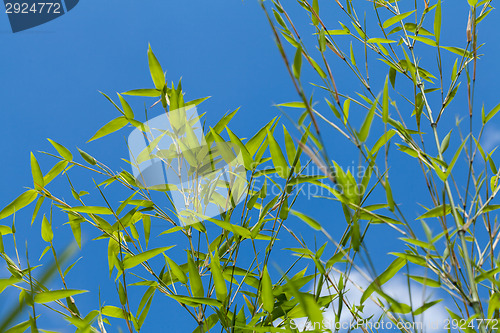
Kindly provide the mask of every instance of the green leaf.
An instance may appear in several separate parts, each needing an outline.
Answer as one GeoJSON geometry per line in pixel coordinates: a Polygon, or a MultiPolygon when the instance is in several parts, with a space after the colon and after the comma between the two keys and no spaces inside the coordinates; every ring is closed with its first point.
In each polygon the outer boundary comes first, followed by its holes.
{"type": "Polygon", "coordinates": [[[440,151],[442,155],[447,149],[449,145],[451,135],[452,131],[451,129],[450,131],[445,137],[442,142],[440,146],[440,151]]]}
{"type": "Polygon", "coordinates": [[[118,94],[125,116],[128,119],[134,119],[134,114],[132,109],[127,101],[119,94],[118,94]]]}
{"type": "Polygon", "coordinates": [[[272,161],[279,176],[285,179],[288,178],[290,171],[286,160],[283,154],[281,149],[278,144],[274,138],[273,134],[268,130],[267,135],[272,161]]]}
{"type": "Polygon", "coordinates": [[[96,132],[92,137],[92,138],[87,141],[87,143],[97,139],[105,136],[119,130],[129,123],[126,117],[119,117],[112,120],[105,125],[96,132]]]}
{"type": "Polygon", "coordinates": [[[389,265],[387,269],[374,280],[367,288],[362,295],[360,303],[363,304],[373,292],[379,290],[381,286],[391,279],[406,263],[406,259],[398,257],[389,265]]]}
{"type": "Polygon", "coordinates": [[[492,109],[484,118],[483,116],[483,124],[485,124],[489,122],[500,110],[500,103],[492,109]]]}
{"type": "Polygon", "coordinates": [[[129,269],[134,267],[158,255],[159,254],[164,252],[174,247],[175,246],[169,246],[167,247],[163,247],[150,250],[131,256],[132,255],[127,255],[123,261],[124,269],[129,269]]]}
{"type": "Polygon", "coordinates": [[[429,286],[430,287],[439,288],[441,285],[442,284],[438,281],[430,279],[430,278],[418,276],[409,276],[411,279],[423,285],[429,286]]]}
{"type": "Polygon", "coordinates": [[[220,307],[221,306],[221,302],[215,299],[208,298],[202,297],[196,297],[177,295],[166,295],[178,301],[183,304],[190,305],[188,306],[196,307],[200,305],[207,305],[211,306],[220,307]]]}
{"type": "Polygon", "coordinates": [[[60,155],[62,157],[66,160],[68,161],[72,161],[73,157],[71,153],[68,149],[56,142],[48,138],[47,140],[50,142],[60,155]]]}
{"type": "Polygon", "coordinates": [[[385,29],[402,20],[410,15],[415,12],[415,11],[416,10],[400,14],[390,18],[383,23],[383,28],[385,29]]]}
{"type": "Polygon", "coordinates": [[[388,43],[395,43],[396,41],[388,39],[382,38],[371,38],[366,41],[369,43],[383,43],[381,44],[388,43]]]}
{"type": "Polygon", "coordinates": [[[302,48],[303,47],[299,46],[296,51],[294,59],[293,68],[292,67],[294,76],[298,81],[300,78],[302,63],[302,48]]]}
{"type": "Polygon", "coordinates": [[[112,215],[113,213],[108,207],[94,206],[76,206],[74,207],[67,207],[63,208],[64,210],[73,212],[82,213],[95,214],[112,215]]]}
{"type": "Polygon", "coordinates": [[[422,314],[422,313],[436,304],[442,301],[442,299],[438,299],[440,300],[437,300],[425,303],[420,307],[413,312],[413,315],[418,315],[422,314]]]}
{"type": "Polygon", "coordinates": [[[132,90],[125,92],[121,93],[124,95],[140,96],[147,97],[159,97],[161,94],[161,90],[153,89],[134,89],[136,90],[132,90]]]}
{"type": "Polygon", "coordinates": [[[34,221],[36,218],[38,214],[40,208],[43,203],[43,202],[45,198],[44,196],[40,196],[37,201],[35,207],[34,211],[32,216],[31,225],[33,225],[34,221]]]}
{"type": "Polygon", "coordinates": [[[304,102],[290,102],[286,103],[283,103],[275,105],[278,106],[287,107],[296,108],[300,108],[304,109],[307,108],[304,102]]]}
{"type": "Polygon", "coordinates": [[[452,46],[449,47],[445,46],[441,46],[441,48],[445,49],[460,56],[468,58],[472,58],[473,56],[473,54],[469,51],[456,47],[452,47],[452,46]]]}
{"type": "Polygon", "coordinates": [[[165,83],[165,76],[160,64],[154,54],[152,50],[150,45],[149,44],[148,55],[148,60],[150,72],[153,81],[156,89],[158,90],[162,90],[165,83]]]}
{"type": "Polygon", "coordinates": [[[198,268],[195,264],[192,258],[190,253],[188,253],[188,265],[189,279],[191,291],[193,296],[196,297],[203,298],[204,296],[204,290],[201,278],[199,272],[198,268]]]}
{"type": "Polygon", "coordinates": [[[68,214],[69,220],[68,224],[70,225],[75,240],[80,248],[81,248],[81,223],[85,221],[83,218],[78,217],[71,214],[68,214]]]}
{"type": "Polygon", "coordinates": [[[318,0],[313,0],[312,10],[317,14],[311,13],[312,18],[312,22],[315,26],[319,24],[319,20],[318,20],[317,16],[319,16],[319,5],[318,0]]]}
{"type": "Polygon", "coordinates": [[[482,212],[485,213],[500,209],[500,205],[489,205],[485,206],[485,207],[482,212]]]}
{"type": "Polygon", "coordinates": [[[437,44],[439,44],[440,40],[441,23],[442,19],[441,6],[441,0],[438,0],[437,3],[435,14],[434,25],[434,35],[436,39],[437,44]]]}
{"type": "Polygon", "coordinates": [[[389,78],[387,75],[384,87],[383,95],[382,112],[382,119],[384,123],[387,123],[389,119],[389,101],[388,82],[389,78]]]}
{"type": "Polygon", "coordinates": [[[146,249],[147,247],[149,242],[151,226],[151,219],[149,215],[142,215],[143,226],[146,244],[146,249]]]}
{"type": "Polygon", "coordinates": [[[428,218],[445,216],[451,212],[451,206],[447,204],[445,206],[441,205],[433,208],[429,210],[425,213],[417,218],[418,219],[428,218]]]}
{"type": "Polygon", "coordinates": [[[35,189],[42,189],[45,185],[42,172],[34,154],[32,152],[30,153],[31,167],[32,175],[35,189]]]}
{"type": "Polygon", "coordinates": [[[12,230],[9,226],[1,225],[0,226],[0,235],[3,235],[12,234],[12,230]]]}
{"type": "Polygon", "coordinates": [[[321,226],[317,221],[310,217],[304,214],[294,210],[290,210],[290,212],[294,215],[298,217],[306,223],[311,227],[316,230],[321,230],[321,226]]]}
{"type": "Polygon", "coordinates": [[[358,134],[358,137],[361,142],[365,142],[368,137],[371,127],[378,101],[379,97],[377,97],[375,101],[373,103],[367,115],[366,116],[364,121],[358,134]]]}
{"type": "Polygon", "coordinates": [[[390,212],[394,212],[395,208],[395,204],[394,201],[391,187],[389,182],[388,175],[386,174],[384,187],[386,191],[386,197],[390,212]]]}
{"type": "Polygon", "coordinates": [[[500,293],[496,292],[495,292],[491,294],[488,304],[488,318],[495,318],[496,321],[496,317],[494,317],[495,312],[500,309],[500,293]]]}
{"type": "Polygon", "coordinates": [[[34,298],[34,302],[37,303],[46,303],[58,300],[64,298],[87,292],[89,292],[85,290],[81,290],[65,289],[66,290],[61,290],[47,291],[36,294],[34,298]]]}
{"type": "Polygon", "coordinates": [[[41,229],[41,233],[42,237],[45,242],[52,243],[53,237],[53,233],[52,229],[51,224],[48,220],[44,214],[42,221],[41,229]]]}
{"type": "Polygon", "coordinates": [[[273,311],[274,305],[274,300],[272,283],[266,265],[263,270],[261,282],[262,289],[261,294],[262,303],[264,310],[265,310],[270,313],[273,311]]]}
{"type": "Polygon", "coordinates": [[[101,308],[101,311],[102,315],[115,318],[124,319],[125,319],[125,317],[123,309],[115,306],[109,306],[109,305],[101,308]]]}
{"type": "Polygon", "coordinates": [[[28,190],[22,194],[14,200],[1,211],[0,212],[0,220],[5,218],[11,215],[15,212],[18,211],[26,206],[36,199],[37,195],[37,191],[33,190],[28,190]]]}
{"type": "Polygon", "coordinates": [[[392,129],[391,129],[381,135],[381,136],[374,145],[370,151],[370,153],[371,155],[375,155],[380,149],[381,148],[396,134],[396,131],[392,129]]]}
{"type": "Polygon", "coordinates": [[[96,165],[97,163],[96,159],[95,158],[84,151],[78,148],[77,148],[80,154],[84,160],[88,163],[92,165],[96,165]]]}
{"type": "Polygon", "coordinates": [[[0,293],[2,293],[5,289],[6,288],[12,285],[23,282],[24,281],[20,278],[18,278],[13,276],[9,278],[1,278],[0,281],[0,293]]]}
{"type": "Polygon", "coordinates": [[[413,39],[417,41],[419,41],[425,44],[435,47],[439,44],[433,40],[425,37],[417,36],[408,36],[408,37],[413,39]]]}
{"type": "Polygon", "coordinates": [[[210,268],[214,282],[216,292],[216,296],[219,301],[224,302],[227,297],[227,289],[224,277],[223,276],[221,266],[218,255],[218,251],[215,251],[215,255],[210,254],[211,259],[210,264],[210,268]]]}
{"type": "Polygon", "coordinates": [[[455,165],[462,150],[467,141],[467,138],[465,138],[460,146],[457,150],[452,160],[449,164],[447,169],[446,170],[445,177],[447,178],[451,173],[453,169],[454,165],[455,165]]]}
{"type": "Polygon", "coordinates": [[[186,275],[180,266],[167,256],[164,253],[164,256],[172,272],[175,276],[181,283],[186,284],[188,280],[187,276],[186,275]]]}
{"type": "Polygon", "coordinates": [[[56,177],[62,172],[63,172],[68,164],[68,160],[61,160],[53,166],[49,172],[43,177],[45,186],[47,185],[56,177]]]}

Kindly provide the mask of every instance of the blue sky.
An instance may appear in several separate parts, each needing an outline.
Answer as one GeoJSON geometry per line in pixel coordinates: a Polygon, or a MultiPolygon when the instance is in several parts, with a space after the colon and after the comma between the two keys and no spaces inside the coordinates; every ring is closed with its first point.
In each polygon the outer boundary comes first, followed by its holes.
{"type": "MultiPolygon", "coordinates": [[[[49,23],[24,32],[12,34],[6,14],[0,13],[1,66],[0,101],[4,124],[0,136],[0,156],[4,157],[0,168],[3,178],[0,194],[0,206],[4,206],[23,191],[23,187],[32,184],[28,152],[52,149],[46,138],[51,138],[76,152],[76,145],[117,169],[124,166],[120,158],[128,158],[123,139],[128,135],[127,129],[97,142],[84,144],[100,126],[117,116],[117,112],[98,91],[102,91],[111,96],[116,92],[153,86],[148,72],[146,51],[149,43],[167,74],[167,80],[177,82],[181,76],[188,99],[213,96],[198,109],[207,113],[207,124],[214,124],[225,112],[241,107],[230,128],[241,137],[248,137],[280,112],[273,104],[298,99],[274,43],[271,30],[257,1],[194,1],[186,2],[111,0],[105,1],[83,0],[72,11],[49,23]]],[[[487,55],[479,62],[476,107],[484,101],[487,110],[497,104],[497,74],[500,68],[495,56],[500,50],[497,36],[493,36],[498,15],[494,11],[481,26],[480,31],[489,42],[482,48],[487,55]]],[[[175,304],[157,295],[155,302],[158,310],[152,311],[144,332],[160,331],[168,326],[174,332],[187,332],[194,325],[175,304]]],[[[82,260],[75,269],[89,274],[71,276],[74,286],[96,291],[100,280],[108,274],[106,260],[94,262],[90,259],[95,253],[84,250],[82,260]],[[92,268],[102,268],[103,274],[94,272],[92,268]]],[[[466,18],[456,19],[467,11],[466,0],[456,4],[448,0],[445,5],[443,40],[450,44],[464,39],[466,18]]],[[[424,192],[405,190],[417,183],[420,171],[417,167],[395,175],[392,181],[396,194],[404,194],[404,203],[416,211],[415,201],[428,202],[424,192]]],[[[29,212],[25,216],[20,214],[17,222],[27,239],[37,240],[31,251],[38,254],[43,248],[39,234],[40,221],[35,222],[33,229],[29,228],[29,212]]],[[[302,207],[317,219],[329,221],[333,214],[328,206],[313,200],[302,207]]],[[[331,156],[349,166],[353,158],[343,150],[343,144],[336,144],[337,137],[327,134],[327,138],[333,142],[331,156]]],[[[346,69],[339,65],[336,70],[338,87],[357,88],[357,83],[348,80],[346,69]]],[[[336,22],[343,18],[331,4],[326,8],[334,29],[338,28],[336,22]]],[[[369,247],[376,256],[387,252],[387,247],[373,242],[369,247]]],[[[453,112],[461,114],[463,101],[459,101],[444,121],[454,123],[453,112]]],[[[144,99],[130,99],[136,113],[142,113],[144,99]]],[[[97,306],[97,296],[81,296],[90,307],[97,306]]],[[[50,159],[39,157],[42,169],[47,170],[54,162],[50,159]]],[[[500,141],[493,125],[489,131],[493,146],[500,141]]],[[[303,10],[291,5],[292,12],[303,17],[303,10]]],[[[113,304],[118,305],[118,298],[105,290],[113,304]]],[[[383,80],[374,83],[375,91],[382,89],[383,80]]],[[[304,82],[314,78],[306,69],[304,82]]],[[[96,251],[106,251],[106,244],[102,243],[96,251]]],[[[385,79],[385,73],[374,70],[375,74],[385,79]]],[[[405,165],[405,160],[400,160],[394,167],[405,165]]],[[[387,230],[377,229],[380,235],[386,235],[387,230]]],[[[325,110],[326,104],[320,101],[319,107],[325,110]]],[[[82,190],[90,185],[82,181],[82,190]]],[[[436,64],[432,57],[428,63],[436,64]]]]}

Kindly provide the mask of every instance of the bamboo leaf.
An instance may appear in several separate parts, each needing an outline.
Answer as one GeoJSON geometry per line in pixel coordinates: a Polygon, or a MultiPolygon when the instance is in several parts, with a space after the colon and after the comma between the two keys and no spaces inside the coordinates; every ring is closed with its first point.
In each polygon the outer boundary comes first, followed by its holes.
{"type": "Polygon", "coordinates": [[[42,172],[34,154],[32,152],[30,153],[31,167],[32,175],[35,189],[42,189],[45,185],[42,172]]]}
{"type": "Polygon", "coordinates": [[[96,132],[87,142],[87,143],[97,139],[105,136],[119,130],[129,123],[126,117],[119,117],[112,120],[105,125],[96,132]]]}
{"type": "Polygon", "coordinates": [[[429,210],[424,214],[418,217],[417,219],[429,218],[436,217],[440,217],[449,214],[451,211],[451,206],[447,204],[443,207],[443,205],[437,206],[429,210]]]}
{"type": "Polygon", "coordinates": [[[77,148],[80,154],[84,160],[88,163],[92,165],[96,165],[97,163],[96,159],[95,158],[84,151],[78,148],[77,148]]]}
{"type": "Polygon", "coordinates": [[[73,296],[79,294],[87,292],[89,291],[84,290],[80,290],[67,289],[63,290],[59,290],[47,291],[36,294],[34,298],[34,302],[37,303],[46,303],[73,296]]]}
{"type": "Polygon", "coordinates": [[[188,266],[189,278],[190,286],[192,294],[194,297],[203,298],[204,296],[204,290],[201,278],[199,272],[198,268],[195,264],[192,258],[190,253],[188,253],[188,266]]]}
{"type": "Polygon", "coordinates": [[[388,82],[389,78],[387,75],[384,87],[383,95],[382,110],[382,119],[384,123],[387,123],[389,119],[389,101],[388,82]]]}
{"type": "Polygon", "coordinates": [[[439,44],[440,40],[440,35],[442,18],[441,7],[441,0],[438,0],[437,3],[435,14],[434,25],[434,35],[436,39],[437,44],[439,44]]]}
{"type": "Polygon", "coordinates": [[[78,213],[99,214],[108,215],[112,215],[113,213],[108,207],[94,206],[77,206],[73,207],[68,207],[62,208],[66,211],[76,212],[78,213]]]}
{"type": "Polygon", "coordinates": [[[159,254],[164,252],[174,247],[175,246],[170,246],[168,247],[163,247],[150,250],[143,252],[133,256],[127,255],[123,261],[124,269],[128,269],[136,266],[158,255],[159,254]]]}
{"type": "Polygon", "coordinates": [[[167,256],[164,254],[166,260],[172,271],[172,272],[175,276],[181,283],[186,284],[188,280],[187,276],[186,275],[180,266],[167,256]]]}
{"type": "Polygon", "coordinates": [[[390,18],[383,23],[383,28],[385,29],[402,20],[410,15],[415,12],[415,11],[416,10],[396,15],[390,18]]]}
{"type": "Polygon", "coordinates": [[[483,124],[485,124],[489,122],[500,110],[500,103],[492,109],[484,118],[483,116],[483,124]]]}
{"type": "Polygon", "coordinates": [[[371,127],[378,101],[379,97],[379,95],[373,103],[367,115],[366,116],[364,121],[358,134],[359,140],[362,142],[366,141],[368,137],[371,127]]]}
{"type": "Polygon", "coordinates": [[[422,313],[430,308],[436,304],[440,303],[442,300],[443,299],[438,299],[440,300],[437,300],[425,303],[420,307],[413,312],[413,315],[421,315],[422,313]]]}
{"type": "Polygon", "coordinates": [[[300,78],[302,63],[302,48],[303,47],[299,46],[296,51],[294,59],[293,68],[292,68],[294,76],[298,81],[300,78]]]}
{"type": "Polygon", "coordinates": [[[60,155],[62,157],[66,160],[68,161],[72,161],[73,157],[71,153],[67,148],[56,142],[48,138],[47,140],[50,142],[60,155]]]}
{"type": "Polygon", "coordinates": [[[5,218],[11,215],[15,212],[18,211],[26,206],[36,199],[38,193],[34,190],[28,190],[22,194],[14,200],[1,211],[0,212],[0,220],[5,218]]]}
{"type": "Polygon", "coordinates": [[[274,305],[274,300],[272,283],[266,265],[263,270],[261,282],[262,288],[261,295],[262,303],[264,310],[265,310],[270,313],[273,311],[274,305]]]}
{"type": "Polygon", "coordinates": [[[227,296],[227,289],[224,277],[223,276],[220,262],[219,261],[218,253],[219,252],[215,251],[215,255],[210,254],[211,259],[210,264],[210,268],[214,282],[216,292],[216,296],[219,301],[224,302],[227,296]]]}
{"type": "Polygon", "coordinates": [[[134,114],[132,109],[127,101],[119,94],[118,94],[122,107],[124,113],[126,118],[129,119],[134,119],[134,114]]]}
{"type": "Polygon", "coordinates": [[[382,38],[371,38],[366,41],[369,43],[380,43],[384,44],[389,43],[396,43],[396,41],[388,39],[382,38]]]}
{"type": "Polygon", "coordinates": [[[53,233],[52,229],[51,224],[48,220],[44,214],[42,221],[41,230],[41,235],[43,239],[45,242],[52,243],[53,237],[53,233]]]}
{"type": "Polygon", "coordinates": [[[285,179],[289,176],[289,170],[287,162],[278,144],[274,138],[273,134],[268,130],[267,135],[272,161],[279,176],[285,179]]]}
{"type": "Polygon", "coordinates": [[[161,90],[153,89],[134,89],[136,90],[132,90],[121,93],[124,95],[138,96],[149,97],[159,97],[161,94],[161,90]]]}
{"type": "Polygon", "coordinates": [[[142,215],[143,226],[144,232],[145,237],[146,247],[147,248],[149,242],[151,227],[151,219],[149,215],[142,215]]]}
{"type": "Polygon", "coordinates": [[[164,73],[159,62],[153,52],[150,45],[149,44],[148,53],[148,60],[150,72],[153,81],[156,89],[161,91],[162,90],[165,83],[165,78],[164,73]]]}
{"type": "Polygon", "coordinates": [[[417,276],[409,276],[411,279],[423,285],[424,285],[435,288],[439,288],[441,285],[442,284],[438,281],[431,279],[427,277],[417,276]]]}
{"type": "Polygon", "coordinates": [[[320,230],[321,228],[321,226],[317,221],[310,217],[304,214],[294,210],[290,210],[290,212],[294,215],[298,217],[307,224],[311,227],[316,230],[320,230]]]}
{"type": "Polygon", "coordinates": [[[363,304],[373,292],[379,290],[381,286],[390,280],[406,263],[406,259],[398,257],[389,265],[387,269],[374,280],[367,288],[362,295],[360,303],[363,304]]]}

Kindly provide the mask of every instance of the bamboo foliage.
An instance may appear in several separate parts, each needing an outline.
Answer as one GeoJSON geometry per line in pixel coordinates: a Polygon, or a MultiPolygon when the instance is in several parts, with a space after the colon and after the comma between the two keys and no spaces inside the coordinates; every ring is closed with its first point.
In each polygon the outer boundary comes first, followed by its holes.
{"type": "MultiPolygon", "coordinates": [[[[291,4],[276,0],[260,2],[299,101],[278,103],[277,108],[301,112],[286,129],[276,117],[244,139],[229,127],[238,110],[226,114],[213,126],[202,126],[207,148],[192,149],[186,160],[193,175],[216,160],[230,161],[239,153],[246,176],[239,205],[231,205],[217,196],[211,197],[221,210],[215,218],[196,213],[197,222],[187,224],[173,206],[172,192],[180,191],[186,200],[191,194],[179,184],[168,183],[150,188],[126,170],[116,171],[80,148],[73,152],[49,138],[53,150],[42,155],[56,162],[48,172],[39,166],[40,154],[30,154],[33,186],[0,210],[0,254],[10,275],[0,280],[0,294],[6,289],[19,291],[19,300],[0,321],[0,332],[44,331],[43,314],[54,312],[79,332],[105,332],[120,327],[130,332],[141,332],[158,297],[164,297],[191,317],[193,332],[258,332],[339,331],[326,325],[324,319],[332,317],[335,323],[348,322],[352,330],[384,332],[384,328],[367,328],[366,323],[387,320],[395,325],[414,322],[445,300],[450,322],[460,323],[462,331],[492,332],[500,313],[498,253],[499,226],[496,215],[498,208],[499,174],[493,153],[481,147],[484,129],[500,110],[500,104],[489,111],[474,106],[476,69],[480,64],[478,26],[492,10],[491,1],[470,1],[462,45],[447,45],[447,30],[441,23],[449,4],[433,1],[408,2],[376,0],[361,4],[351,0],[298,0],[299,11],[291,4]],[[83,232],[97,235],[86,246],[104,242],[108,268],[103,274],[116,286],[117,303],[101,300],[89,311],[83,312],[79,295],[87,293],[86,286],[73,286],[67,275],[78,268],[72,247],[61,251],[61,231],[53,226],[66,224],[81,248],[83,232]],[[16,237],[16,213],[28,206],[35,206],[30,223],[38,229],[46,247],[39,257],[51,255],[51,265],[38,266],[23,258],[16,237]],[[394,159],[413,162],[421,171],[421,191],[429,194],[417,211],[404,207],[394,159]],[[389,264],[375,266],[367,244],[375,228],[386,228],[398,233],[405,248],[388,252],[389,264]],[[390,293],[391,285],[400,275],[405,277],[410,296],[415,285],[443,290],[446,297],[407,303],[390,293]],[[320,219],[300,205],[305,190],[319,187],[328,195],[317,195],[309,200],[323,200],[335,215],[335,233],[333,237],[329,219],[320,219]],[[332,137],[342,140],[342,146],[359,156],[358,174],[344,168],[332,137]],[[337,76],[340,66],[359,84],[360,90],[354,90],[337,76]],[[459,121],[453,129],[446,120],[457,111],[470,122],[466,130],[459,121]],[[63,182],[73,196],[69,199],[53,191],[51,182],[63,182]],[[322,11],[332,5],[341,19],[340,26],[322,11]],[[94,182],[84,191],[74,180],[83,175],[94,182]],[[279,265],[284,250],[294,258],[289,266],[279,265]],[[300,15],[304,15],[315,31],[311,34],[303,26],[300,15]],[[163,237],[175,242],[158,246],[155,239],[163,237]],[[302,226],[321,243],[303,236],[302,226]],[[321,99],[308,92],[319,88],[321,99]],[[437,65],[429,66],[428,58],[437,59],[437,65]],[[362,276],[366,283],[361,285],[355,276],[362,276]],[[366,11],[366,19],[360,20],[359,12],[366,11]],[[373,304],[379,309],[377,313],[369,312],[373,304]],[[361,297],[352,297],[355,288],[361,297]],[[303,221],[301,228],[292,221],[303,221]]],[[[89,138],[91,142],[127,128],[138,130],[146,136],[153,131],[132,107],[139,98],[149,104],[145,117],[158,110],[174,120],[173,110],[194,108],[208,98],[188,100],[181,83],[170,82],[150,46],[147,54],[151,87],[119,93],[115,99],[101,93],[119,113],[89,138]]],[[[186,126],[177,145],[198,146],[193,129],[186,126]]],[[[158,142],[152,139],[137,160],[150,160],[158,142]]],[[[153,156],[168,164],[174,157],[164,151],[153,156]]],[[[237,177],[214,183],[230,190],[237,177]]],[[[207,188],[195,200],[208,200],[214,189],[207,188]]],[[[416,327],[398,325],[400,332],[420,331],[416,327]]]]}

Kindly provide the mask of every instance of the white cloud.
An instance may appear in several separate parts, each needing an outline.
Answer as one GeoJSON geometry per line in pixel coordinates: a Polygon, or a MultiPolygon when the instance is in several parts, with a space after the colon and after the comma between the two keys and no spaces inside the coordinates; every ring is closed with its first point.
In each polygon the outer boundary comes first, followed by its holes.
{"type": "Polygon", "coordinates": [[[483,139],[481,140],[481,144],[484,150],[488,152],[489,152],[495,148],[500,144],[500,129],[494,126],[491,125],[486,128],[484,132],[483,139]]]}
{"type": "MultiPolygon", "coordinates": [[[[394,299],[408,305],[412,305],[414,310],[420,307],[425,303],[442,298],[437,291],[440,289],[425,287],[412,281],[411,285],[411,303],[406,277],[400,274],[396,276],[384,285],[383,284],[382,290],[394,299]]],[[[420,331],[429,332],[439,332],[444,331],[445,320],[449,317],[445,309],[444,300],[429,309],[421,315],[415,317],[414,322],[410,315],[406,315],[405,319],[414,325],[415,328],[408,328],[410,332],[420,331]]],[[[382,332],[399,331],[394,323],[392,323],[387,316],[383,316],[383,310],[370,299],[365,301],[362,316],[367,318],[373,315],[371,323],[372,330],[367,325],[368,331],[376,331],[382,332]],[[376,327],[377,319],[382,319],[376,327]]],[[[329,328],[335,331],[335,328],[340,328],[339,332],[348,332],[350,323],[354,319],[344,303],[341,317],[339,323],[335,324],[335,313],[338,307],[338,298],[333,303],[324,313],[324,317],[323,328],[329,328]]],[[[364,290],[370,284],[359,272],[351,272],[350,277],[351,281],[346,283],[346,292],[344,297],[348,302],[350,306],[359,304],[363,292],[358,287],[364,290]]],[[[306,318],[295,319],[295,323],[299,328],[303,328],[306,323],[306,318]]],[[[337,284],[339,280],[340,275],[335,273],[331,275],[333,281],[337,284]]],[[[325,289],[323,295],[329,294],[325,289]]],[[[361,331],[359,328],[354,331],[361,331]]],[[[331,293],[336,293],[333,289],[331,293]]],[[[373,296],[377,296],[374,292],[373,296]]]]}

